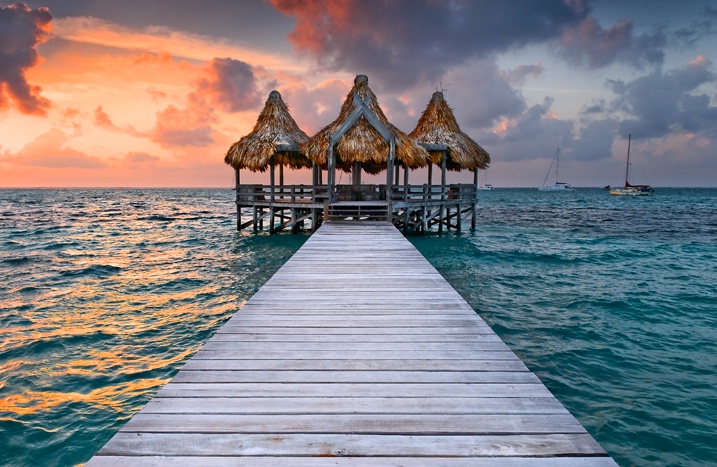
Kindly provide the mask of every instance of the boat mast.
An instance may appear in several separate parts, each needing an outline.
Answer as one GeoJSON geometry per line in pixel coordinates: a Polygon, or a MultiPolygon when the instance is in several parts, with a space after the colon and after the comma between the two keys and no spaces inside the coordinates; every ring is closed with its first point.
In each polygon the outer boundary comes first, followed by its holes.
{"type": "Polygon", "coordinates": [[[631,133],[629,136],[628,142],[627,161],[626,168],[625,183],[625,187],[628,187],[629,183],[628,184],[629,165],[630,151],[631,137],[631,133]]]}
{"type": "Polygon", "coordinates": [[[558,184],[559,180],[559,149],[560,151],[559,147],[556,152],[556,185],[558,184]]]}

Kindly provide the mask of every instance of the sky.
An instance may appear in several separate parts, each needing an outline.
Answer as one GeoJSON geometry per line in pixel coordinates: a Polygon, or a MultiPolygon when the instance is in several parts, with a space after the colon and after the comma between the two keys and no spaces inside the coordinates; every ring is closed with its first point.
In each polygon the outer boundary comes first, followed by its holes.
{"type": "MultiPolygon", "coordinates": [[[[496,187],[539,187],[547,177],[554,154],[560,149],[560,180],[576,186],[621,185],[624,181],[628,135],[632,135],[630,181],[656,186],[717,187],[717,3],[711,0],[373,0],[122,0],[44,0],[0,5],[0,187],[232,187],[234,171],[222,161],[231,144],[251,131],[271,90],[278,90],[301,129],[311,136],[335,119],[356,75],[364,73],[389,121],[408,134],[436,90],[442,90],[462,129],[490,153],[492,162],[484,178],[496,187]]],[[[286,183],[310,183],[310,173],[286,173],[286,183]]],[[[242,173],[242,182],[268,182],[267,174],[242,173]]],[[[471,174],[451,174],[449,181],[471,180],[471,174]]],[[[418,172],[412,180],[423,182],[418,172]]]]}

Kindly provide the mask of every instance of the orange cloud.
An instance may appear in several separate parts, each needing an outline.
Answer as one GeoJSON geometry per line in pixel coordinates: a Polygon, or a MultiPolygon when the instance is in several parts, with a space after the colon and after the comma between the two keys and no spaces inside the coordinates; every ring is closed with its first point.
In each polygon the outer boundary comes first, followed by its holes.
{"type": "Polygon", "coordinates": [[[57,128],[53,128],[39,136],[33,141],[25,145],[20,151],[13,155],[7,153],[0,158],[0,162],[13,165],[58,168],[71,168],[98,169],[106,167],[106,163],[95,157],[89,156],[66,145],[69,138],[66,134],[57,128]]]}
{"type": "Polygon", "coordinates": [[[22,113],[45,116],[51,102],[40,95],[41,88],[28,82],[24,72],[35,66],[38,62],[39,56],[35,48],[39,44],[45,41],[51,30],[51,24],[52,16],[47,8],[29,9],[23,2],[0,8],[0,111],[7,109],[11,100],[22,113]]]}
{"type": "Polygon", "coordinates": [[[170,105],[156,114],[156,125],[151,134],[151,140],[165,148],[190,146],[201,147],[208,146],[214,142],[212,135],[212,125],[217,119],[212,108],[199,96],[195,93],[190,93],[187,97],[187,107],[183,109],[170,105]]]}

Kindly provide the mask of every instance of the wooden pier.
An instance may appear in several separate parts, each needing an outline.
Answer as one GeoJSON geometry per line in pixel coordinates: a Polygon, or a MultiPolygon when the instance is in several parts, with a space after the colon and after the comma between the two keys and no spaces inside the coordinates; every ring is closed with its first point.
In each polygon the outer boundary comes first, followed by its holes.
{"type": "Polygon", "coordinates": [[[333,191],[333,201],[329,200],[329,185],[272,185],[245,184],[236,186],[237,231],[250,227],[255,231],[267,230],[272,233],[287,229],[294,233],[300,230],[316,231],[324,220],[381,221],[390,221],[405,234],[412,233],[424,233],[435,228],[439,232],[452,229],[459,231],[465,226],[475,230],[477,215],[477,184],[447,184],[438,185],[425,184],[421,185],[380,185],[336,185],[333,191]]]}
{"type": "Polygon", "coordinates": [[[393,466],[482,465],[509,466],[612,466],[616,464],[578,422],[428,262],[389,222],[326,222],[304,245],[186,364],[173,379],[87,463],[87,467],[126,465],[139,466],[187,465],[196,466],[342,466],[369,465],[393,466]]]}

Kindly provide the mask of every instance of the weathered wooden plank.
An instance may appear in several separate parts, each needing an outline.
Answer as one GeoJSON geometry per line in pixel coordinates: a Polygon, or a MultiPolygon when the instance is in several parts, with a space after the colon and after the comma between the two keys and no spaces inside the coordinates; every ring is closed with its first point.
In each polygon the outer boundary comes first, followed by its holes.
{"type": "MultiPolygon", "coordinates": [[[[285,456],[271,457],[266,456],[224,457],[211,456],[207,457],[194,456],[190,457],[168,456],[125,457],[121,456],[98,456],[85,466],[90,467],[113,467],[131,465],[138,467],[170,467],[190,465],[194,467],[236,467],[239,463],[244,467],[270,466],[275,467],[350,467],[367,465],[367,459],[363,457],[289,457],[285,456]]],[[[506,457],[502,458],[480,457],[465,457],[461,458],[449,457],[382,457],[379,464],[384,467],[434,467],[438,465],[448,467],[473,467],[477,465],[488,467],[612,467],[616,465],[613,460],[607,457],[572,457],[568,458],[552,457],[506,457]]]]}
{"type": "Polygon", "coordinates": [[[287,334],[247,332],[239,328],[235,333],[225,332],[215,334],[208,342],[236,342],[257,343],[261,342],[278,343],[288,343],[295,342],[308,343],[312,342],[335,343],[393,343],[416,342],[428,344],[469,343],[478,342],[503,342],[495,333],[471,334],[448,334],[438,333],[418,336],[414,334],[333,334],[287,334]]]}
{"type": "Polygon", "coordinates": [[[281,456],[382,457],[391,456],[434,457],[438,456],[455,457],[575,456],[605,455],[602,449],[589,434],[502,435],[441,436],[431,435],[422,436],[390,435],[286,434],[279,436],[275,434],[224,434],[138,433],[120,432],[98,452],[102,455],[122,455],[131,451],[135,456],[144,455],[192,456],[197,455],[232,456],[281,456]]]}
{"type": "Polygon", "coordinates": [[[440,397],[422,398],[411,397],[355,398],[298,397],[294,398],[262,397],[198,398],[167,398],[155,397],[142,409],[142,413],[207,414],[213,413],[224,414],[342,414],[348,410],[355,414],[540,414],[566,414],[567,410],[553,397],[531,398],[491,398],[463,397],[457,405],[455,398],[440,397]]]}
{"type": "Polygon", "coordinates": [[[162,387],[156,396],[161,397],[327,397],[452,397],[458,399],[466,397],[550,397],[550,392],[541,384],[494,384],[450,383],[446,384],[432,383],[411,384],[397,383],[373,383],[369,384],[351,383],[312,384],[308,383],[297,384],[293,383],[172,383],[162,387]]]}
{"type": "MultiPolygon", "coordinates": [[[[330,327],[326,326],[320,327],[294,326],[289,328],[280,326],[244,326],[238,321],[229,321],[215,334],[265,333],[275,335],[339,335],[354,335],[358,336],[371,335],[380,335],[384,336],[399,335],[416,336],[416,339],[422,339],[427,336],[433,336],[441,334],[450,335],[466,332],[465,328],[449,326],[445,327],[414,327],[407,323],[401,326],[363,327],[330,327]]],[[[483,326],[477,325],[468,330],[477,334],[494,334],[487,325],[483,326]]]]}
{"type": "MultiPolygon", "coordinates": [[[[502,342],[453,342],[429,343],[421,341],[413,342],[382,343],[372,342],[303,342],[287,341],[282,343],[281,347],[283,351],[314,351],[327,352],[342,351],[346,352],[387,351],[402,353],[411,351],[434,352],[438,353],[448,351],[506,351],[510,349],[502,342]]],[[[209,351],[223,351],[227,350],[238,351],[248,350],[253,352],[262,351],[272,351],[277,348],[276,342],[249,342],[218,340],[212,339],[203,346],[202,350],[209,351]]]]}
{"type": "Polygon", "coordinates": [[[260,433],[303,434],[321,433],[332,434],[373,434],[379,432],[387,434],[454,435],[484,435],[572,433],[585,433],[585,429],[569,414],[503,414],[499,415],[487,414],[437,414],[355,414],[345,413],[340,416],[319,414],[269,414],[147,414],[140,411],[122,428],[125,433],[240,433],[253,434],[260,433]]]}
{"type": "Polygon", "coordinates": [[[311,360],[303,359],[267,359],[257,360],[219,359],[201,360],[197,358],[192,358],[184,365],[183,369],[192,370],[286,370],[299,371],[314,370],[391,371],[519,371],[528,371],[524,363],[518,359],[502,360],[446,360],[429,358],[420,360],[410,359],[379,360],[373,359],[366,359],[358,360],[349,358],[339,359],[315,359],[311,360]]]}
{"type": "Polygon", "coordinates": [[[243,370],[239,371],[221,370],[191,370],[183,369],[173,378],[173,382],[182,383],[230,383],[253,382],[288,383],[443,383],[447,382],[456,383],[539,383],[538,377],[530,372],[485,372],[397,371],[335,371],[325,370],[303,371],[259,371],[243,370]]]}
{"type": "Polygon", "coordinates": [[[200,349],[194,358],[201,359],[254,359],[258,360],[267,359],[271,360],[278,359],[358,359],[383,359],[387,360],[418,359],[426,359],[435,358],[449,360],[518,360],[515,354],[509,350],[503,351],[484,351],[480,352],[468,351],[443,351],[439,352],[415,350],[398,353],[391,351],[354,351],[349,353],[333,352],[329,353],[318,351],[279,350],[268,351],[270,350],[258,351],[249,349],[241,351],[217,351],[200,349]]]}

